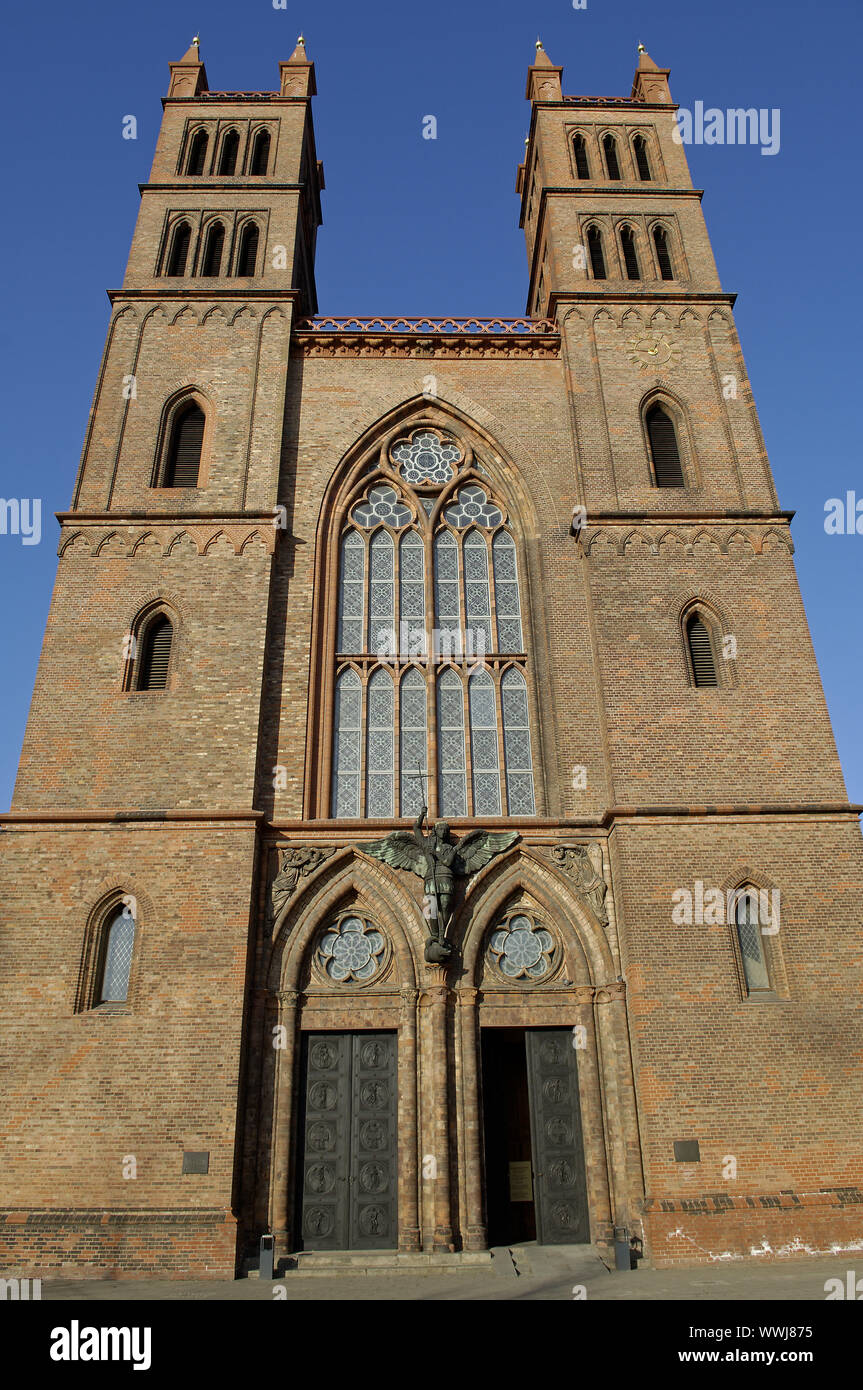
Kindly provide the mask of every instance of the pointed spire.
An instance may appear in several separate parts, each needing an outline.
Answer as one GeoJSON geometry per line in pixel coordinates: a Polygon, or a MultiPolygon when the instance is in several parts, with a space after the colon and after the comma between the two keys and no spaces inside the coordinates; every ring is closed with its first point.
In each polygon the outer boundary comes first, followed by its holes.
{"type": "Polygon", "coordinates": [[[526,96],[528,100],[562,101],[561,78],[563,69],[554,65],[543,48],[541,39],[537,38],[534,62],[528,70],[526,96]]]}
{"type": "Polygon", "coordinates": [[[643,44],[639,42],[638,47],[639,60],[633,83],[631,99],[649,103],[672,104],[672,99],[668,83],[670,69],[661,69],[650,56],[643,44]]]}
{"type": "Polygon", "coordinates": [[[197,34],[180,61],[170,63],[171,78],[168,97],[193,97],[208,89],[205,67],[200,58],[199,38],[197,34]]]}
{"type": "Polygon", "coordinates": [[[314,73],[314,64],[310,61],[306,52],[304,38],[301,33],[297,38],[296,46],[289,60],[280,63],[281,95],[291,97],[304,97],[316,95],[316,87],[314,73]]]}

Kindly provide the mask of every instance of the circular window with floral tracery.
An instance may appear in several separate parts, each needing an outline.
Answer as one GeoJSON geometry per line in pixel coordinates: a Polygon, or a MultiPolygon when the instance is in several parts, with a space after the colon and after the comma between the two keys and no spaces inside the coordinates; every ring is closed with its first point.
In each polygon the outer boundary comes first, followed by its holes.
{"type": "Polygon", "coordinates": [[[447,436],[441,436],[429,430],[419,430],[408,439],[398,440],[391,449],[391,457],[403,479],[414,485],[428,484],[440,486],[450,481],[463,454],[456,441],[447,436]]]}
{"type": "Polygon", "coordinates": [[[523,912],[516,912],[505,920],[490,936],[487,951],[487,959],[493,969],[508,980],[538,981],[551,977],[557,965],[558,953],[554,936],[541,922],[523,912]]]}
{"type": "Polygon", "coordinates": [[[383,933],[371,922],[358,916],[350,915],[339,920],[325,930],[316,951],[315,962],[319,972],[326,980],[340,983],[357,982],[367,983],[377,977],[383,969],[387,955],[387,940],[383,933]]]}

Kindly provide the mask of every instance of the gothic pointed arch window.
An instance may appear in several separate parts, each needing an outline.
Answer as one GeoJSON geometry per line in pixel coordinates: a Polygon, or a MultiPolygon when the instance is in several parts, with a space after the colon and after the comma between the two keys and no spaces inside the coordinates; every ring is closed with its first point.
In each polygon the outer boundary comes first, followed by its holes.
{"type": "Polygon", "coordinates": [[[225,229],[222,221],[215,221],[210,224],[207,230],[201,272],[202,277],[215,277],[220,274],[225,240],[225,229]]]}
{"type": "Polygon", "coordinates": [[[577,176],[579,180],[586,180],[590,178],[590,171],[585,137],[578,132],[573,138],[573,149],[577,176]]]}
{"type": "Polygon", "coordinates": [[[190,144],[186,172],[188,176],[198,177],[203,175],[208,144],[208,137],[205,130],[199,129],[194,135],[190,144]]]}
{"type": "Polygon", "coordinates": [[[651,181],[652,176],[648,157],[646,139],[638,133],[633,140],[633,151],[640,181],[651,181]]]}
{"type": "Polygon", "coordinates": [[[114,890],[92,913],[85,932],[83,953],[74,1008],[76,1013],[107,1006],[126,1005],[129,1001],[133,962],[136,948],[138,899],[132,894],[114,890]]]}
{"type": "Polygon", "coordinates": [[[634,230],[629,226],[625,225],[620,228],[621,249],[628,280],[639,280],[641,276],[636,247],[634,230]]]}
{"type": "Polygon", "coordinates": [[[183,220],[174,227],[171,237],[165,271],[165,275],[169,277],[181,277],[185,275],[191,239],[191,228],[189,223],[183,220]]]}
{"type": "Polygon", "coordinates": [[[241,233],[235,274],[240,277],[249,277],[255,274],[258,253],[259,233],[257,225],[253,222],[245,223],[241,233]]]}
{"type": "Polygon", "coordinates": [[[476,464],[471,449],[438,427],[421,426],[396,439],[348,501],[339,538],[338,601],[336,612],[330,815],[341,818],[414,818],[425,798],[431,814],[450,818],[536,815],[530,730],[528,668],[517,542],[505,506],[476,464]]]}
{"type": "Polygon", "coordinates": [[[239,149],[239,133],[231,128],[223,137],[219,160],[218,171],[219,175],[231,176],[235,175],[239,149]]]}
{"type": "Polygon", "coordinates": [[[266,175],[268,168],[270,152],[270,135],[266,129],[261,129],[255,134],[249,171],[251,176],[258,177],[266,175]]]}
{"type": "Polygon", "coordinates": [[[658,225],[653,228],[653,238],[660,275],[663,280],[674,280],[674,273],[668,241],[668,235],[664,227],[658,225]]]}
{"type": "Polygon", "coordinates": [[[591,267],[591,272],[594,279],[603,280],[607,278],[607,273],[602,240],[601,230],[593,224],[588,229],[587,235],[588,249],[591,267]]]}
{"type": "Polygon", "coordinates": [[[691,680],[695,687],[715,687],[719,685],[715,647],[715,639],[714,625],[709,616],[697,608],[688,617],[685,624],[685,630],[691,680]]]}
{"type": "Polygon", "coordinates": [[[101,1004],[127,1002],[135,936],[135,920],[130,906],[124,903],[112,916],[106,927],[103,954],[101,959],[96,1003],[101,1004]]]}
{"type": "Polygon", "coordinates": [[[162,432],[161,458],[156,469],[154,485],[167,488],[198,488],[206,424],[206,416],[201,404],[194,396],[184,395],[169,408],[162,432]]]}
{"type": "Polygon", "coordinates": [[[622,178],[618,158],[615,137],[607,133],[603,138],[602,142],[608,178],[614,181],[618,181],[622,178]]]}
{"type": "Polygon", "coordinates": [[[656,487],[681,487],[685,486],[677,434],[674,421],[668,409],[659,402],[654,402],[645,413],[644,418],[648,439],[656,487]]]}

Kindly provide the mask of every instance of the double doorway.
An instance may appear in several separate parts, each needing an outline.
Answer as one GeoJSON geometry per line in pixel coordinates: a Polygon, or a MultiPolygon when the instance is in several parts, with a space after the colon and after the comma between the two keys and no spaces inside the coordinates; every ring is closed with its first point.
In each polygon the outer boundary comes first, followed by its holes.
{"type": "MultiPolygon", "coordinates": [[[[304,1032],[301,1059],[297,1212],[301,1249],[331,1251],[397,1249],[398,1240],[397,1032],[304,1032]]],[[[541,1243],[587,1243],[590,1239],[585,1166],[578,1088],[577,1054],[570,1029],[482,1028],[481,1035],[484,1176],[489,1245],[514,1244],[535,1239],[541,1243]]]]}

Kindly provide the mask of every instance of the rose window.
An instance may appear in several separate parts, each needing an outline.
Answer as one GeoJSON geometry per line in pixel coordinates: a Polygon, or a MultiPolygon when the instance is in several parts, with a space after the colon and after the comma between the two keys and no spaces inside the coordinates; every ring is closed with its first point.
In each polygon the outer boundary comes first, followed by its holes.
{"type": "Polygon", "coordinates": [[[367,981],[373,978],[381,968],[386,943],[383,934],[369,922],[357,917],[346,917],[328,929],[324,935],[318,950],[319,964],[330,979],[340,982],[354,980],[367,981]]]}
{"type": "Polygon", "coordinates": [[[554,939],[549,931],[533,922],[525,915],[519,914],[508,920],[503,927],[493,932],[489,941],[488,954],[493,965],[508,979],[540,979],[550,974],[555,946],[554,939]]]}
{"type": "Polygon", "coordinates": [[[463,528],[473,524],[489,527],[498,526],[503,520],[503,514],[495,504],[490,503],[484,490],[476,484],[470,484],[459,491],[456,502],[445,509],[445,518],[448,523],[457,528],[463,528]]]}
{"type": "Polygon", "coordinates": [[[375,526],[380,522],[384,522],[396,529],[406,525],[412,520],[412,514],[409,508],[402,502],[393,488],[386,486],[375,486],[369,491],[368,496],[354,507],[351,516],[353,521],[367,529],[375,526]]]}
{"type": "Polygon", "coordinates": [[[413,435],[410,440],[401,440],[392,448],[391,455],[393,461],[399,465],[400,475],[408,482],[415,485],[426,483],[443,485],[453,477],[455,467],[461,458],[461,451],[454,441],[446,437],[442,439],[430,431],[421,431],[413,435]]]}

